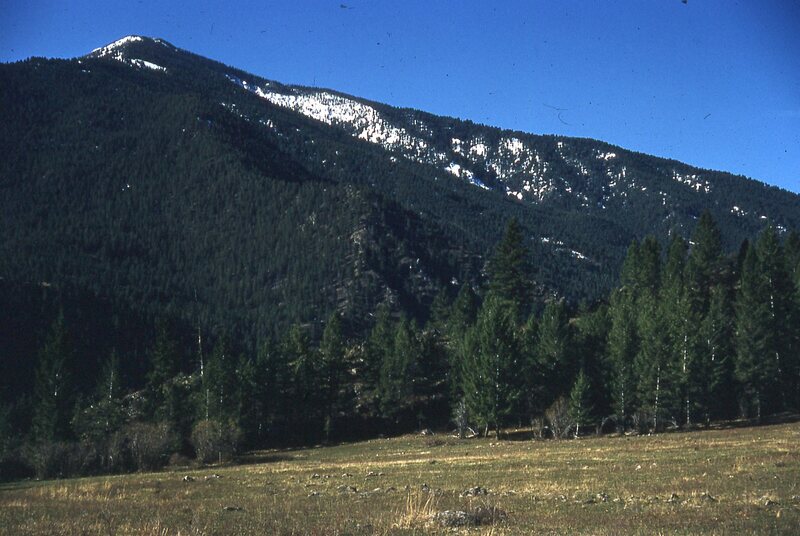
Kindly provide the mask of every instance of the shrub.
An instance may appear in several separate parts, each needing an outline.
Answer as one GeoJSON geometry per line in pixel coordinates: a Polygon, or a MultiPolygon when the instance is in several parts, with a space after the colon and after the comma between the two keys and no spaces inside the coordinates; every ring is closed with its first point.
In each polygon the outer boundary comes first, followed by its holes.
{"type": "Polygon", "coordinates": [[[78,443],[47,441],[27,445],[24,449],[24,457],[28,465],[32,468],[37,479],[60,478],[78,475],[83,464],[83,450],[78,443]]]}
{"type": "Polygon", "coordinates": [[[562,438],[566,436],[570,427],[569,409],[569,405],[566,399],[562,396],[557,399],[545,412],[545,416],[550,425],[550,428],[554,438],[562,438]]]}
{"type": "Polygon", "coordinates": [[[241,431],[235,424],[229,421],[223,422],[212,420],[204,420],[196,424],[192,431],[191,442],[195,450],[198,460],[203,463],[230,460],[235,452],[241,437],[241,431]]]}
{"type": "Polygon", "coordinates": [[[143,423],[139,422],[127,425],[122,431],[127,441],[126,445],[135,469],[140,471],[147,470],[152,470],[165,466],[171,453],[176,450],[177,440],[176,436],[167,423],[143,423]]]}

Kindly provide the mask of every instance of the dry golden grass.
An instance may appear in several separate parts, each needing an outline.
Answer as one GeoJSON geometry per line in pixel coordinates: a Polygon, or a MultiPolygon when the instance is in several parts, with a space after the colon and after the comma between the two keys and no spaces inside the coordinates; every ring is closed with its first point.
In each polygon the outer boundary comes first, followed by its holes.
{"type": "Polygon", "coordinates": [[[157,535],[250,534],[302,535],[433,534],[729,534],[798,533],[800,518],[800,423],[764,427],[667,434],[649,437],[609,437],[562,441],[523,441],[465,440],[411,436],[330,447],[261,452],[248,456],[246,465],[43,482],[25,482],[0,485],[0,534],[134,534],[157,535]],[[507,519],[479,527],[449,528],[431,520],[441,511],[477,511],[482,508],[507,511],[507,519]],[[461,496],[464,491],[477,485],[489,490],[487,495],[461,496]]]}

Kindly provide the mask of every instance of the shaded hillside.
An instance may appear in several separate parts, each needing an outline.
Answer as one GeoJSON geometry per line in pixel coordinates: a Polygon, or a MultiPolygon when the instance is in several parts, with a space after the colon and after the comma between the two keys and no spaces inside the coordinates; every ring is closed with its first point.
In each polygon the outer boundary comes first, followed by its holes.
{"type": "Polygon", "coordinates": [[[163,313],[214,329],[241,332],[251,342],[294,321],[318,323],[330,310],[339,309],[359,327],[376,304],[387,299],[421,319],[437,291],[481,280],[485,260],[509,217],[521,221],[532,256],[539,297],[554,292],[575,301],[600,298],[614,285],[625,250],[631,239],[653,233],[665,240],[671,230],[686,234],[704,208],[712,211],[732,249],[762,228],[766,217],[782,228],[800,226],[799,196],[745,179],[626,151],[601,142],[514,133],[410,110],[398,109],[323,90],[291,87],[268,81],[175,48],[162,40],[129,37],[77,60],[33,60],[0,66],[0,171],[0,275],[10,281],[70,285],[154,315],[163,313]]]}

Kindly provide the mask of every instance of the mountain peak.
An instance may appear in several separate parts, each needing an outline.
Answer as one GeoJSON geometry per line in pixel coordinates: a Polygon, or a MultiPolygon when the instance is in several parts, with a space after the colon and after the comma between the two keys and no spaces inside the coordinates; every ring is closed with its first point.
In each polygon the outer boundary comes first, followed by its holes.
{"type": "Polygon", "coordinates": [[[95,57],[116,56],[128,48],[131,44],[138,43],[144,43],[159,44],[170,48],[174,48],[171,44],[164,40],[159,38],[153,38],[137,35],[128,35],[104,46],[92,50],[89,56],[95,57]]]}
{"type": "Polygon", "coordinates": [[[151,62],[136,57],[132,57],[131,51],[132,47],[140,47],[141,45],[160,46],[166,47],[170,49],[175,49],[175,47],[163,39],[146,37],[137,35],[128,35],[109,44],[95,49],[87,56],[91,58],[110,58],[130,65],[137,68],[145,68],[157,71],[166,72],[166,68],[151,62]]]}

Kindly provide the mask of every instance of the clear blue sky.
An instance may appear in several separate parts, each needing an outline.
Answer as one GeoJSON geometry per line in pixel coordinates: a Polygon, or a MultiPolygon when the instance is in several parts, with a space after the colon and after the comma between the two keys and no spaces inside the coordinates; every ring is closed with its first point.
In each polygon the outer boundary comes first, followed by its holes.
{"type": "Polygon", "coordinates": [[[548,0],[510,1],[246,0],[241,2],[145,0],[105,1],[3,0],[0,18],[0,62],[14,61],[32,56],[75,57],[130,33],[164,38],[177,46],[277,81],[331,88],[379,101],[529,132],[597,138],[635,150],[745,175],[800,193],[800,1],[796,0],[548,0]]]}

